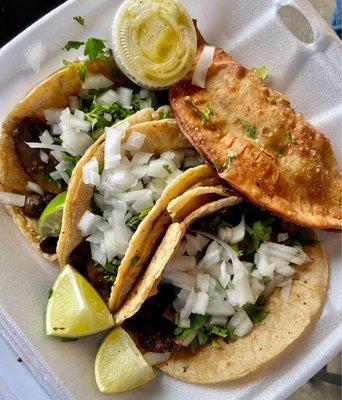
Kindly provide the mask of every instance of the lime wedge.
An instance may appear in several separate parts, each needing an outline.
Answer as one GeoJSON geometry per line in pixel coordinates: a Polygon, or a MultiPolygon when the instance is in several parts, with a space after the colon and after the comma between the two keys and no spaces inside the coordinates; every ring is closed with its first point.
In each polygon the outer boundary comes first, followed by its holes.
{"type": "Polygon", "coordinates": [[[37,227],[39,235],[43,237],[58,237],[60,233],[62,222],[63,211],[64,205],[66,200],[67,192],[62,192],[50,201],[39,218],[37,227]]]}
{"type": "Polygon", "coordinates": [[[46,317],[46,335],[67,338],[81,337],[94,334],[114,326],[113,318],[107,306],[98,293],[85,278],[69,265],[65,265],[53,286],[51,294],[48,301],[46,317]]]}
{"type": "Polygon", "coordinates": [[[99,390],[103,393],[119,393],[135,389],[145,384],[155,378],[154,371],[146,361],[141,353],[127,332],[120,327],[116,327],[106,338],[100,347],[95,359],[95,377],[99,390]]]}

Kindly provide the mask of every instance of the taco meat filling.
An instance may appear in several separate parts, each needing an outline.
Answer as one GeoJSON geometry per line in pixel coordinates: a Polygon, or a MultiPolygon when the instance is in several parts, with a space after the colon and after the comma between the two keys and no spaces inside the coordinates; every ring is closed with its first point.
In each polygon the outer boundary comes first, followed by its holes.
{"type": "MultiPolygon", "coordinates": [[[[36,174],[48,174],[54,171],[57,161],[53,156],[49,155],[47,164],[40,159],[40,150],[36,148],[31,148],[27,143],[40,141],[40,137],[45,131],[49,131],[49,127],[47,124],[36,118],[27,117],[23,119],[15,130],[13,134],[16,152],[26,173],[32,178],[36,178],[36,174]]],[[[47,150],[48,154],[49,150],[47,150]]]]}
{"type": "Polygon", "coordinates": [[[188,347],[193,351],[198,347],[208,342],[215,347],[220,347],[219,339],[226,341],[232,341],[249,333],[255,324],[263,320],[270,311],[267,305],[267,298],[276,287],[281,287],[283,299],[288,298],[291,288],[291,280],[295,272],[294,268],[310,260],[301,248],[315,243],[309,231],[298,227],[247,203],[241,203],[233,207],[220,210],[213,214],[195,221],[183,239],[175,255],[165,268],[157,294],[149,298],[135,315],[125,322],[136,338],[140,346],[147,351],[158,352],[168,352],[177,351],[181,346],[188,347]]]}

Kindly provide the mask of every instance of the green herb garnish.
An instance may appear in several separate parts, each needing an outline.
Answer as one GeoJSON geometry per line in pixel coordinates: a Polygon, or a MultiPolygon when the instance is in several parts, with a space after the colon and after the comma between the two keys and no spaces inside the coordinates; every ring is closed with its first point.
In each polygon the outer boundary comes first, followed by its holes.
{"type": "Polygon", "coordinates": [[[211,347],[217,348],[221,348],[221,346],[216,340],[212,340],[211,345],[213,346],[211,347]]]}
{"type": "Polygon", "coordinates": [[[66,169],[65,168],[65,172],[70,178],[72,174],[72,172],[80,158],[79,156],[73,156],[69,154],[65,153],[63,153],[62,156],[62,160],[68,163],[70,167],[66,169]]]}
{"type": "Polygon", "coordinates": [[[255,324],[261,322],[268,314],[270,310],[267,306],[258,304],[258,302],[255,304],[247,304],[244,308],[244,309],[251,320],[253,324],[255,324]]]}
{"type": "Polygon", "coordinates": [[[64,49],[68,51],[72,49],[79,49],[80,47],[80,46],[84,45],[84,42],[76,41],[68,41],[64,47],[61,49],[64,50],[64,49]]]}
{"type": "Polygon", "coordinates": [[[250,247],[248,250],[248,254],[253,253],[259,249],[261,241],[266,241],[270,239],[270,237],[272,230],[271,226],[274,221],[274,218],[269,218],[268,220],[264,220],[264,221],[261,220],[257,221],[250,227],[246,224],[246,229],[247,233],[251,236],[252,240],[252,242],[250,247]]]}
{"type": "Polygon", "coordinates": [[[256,138],[256,131],[254,126],[246,121],[242,119],[240,119],[240,122],[246,130],[247,132],[247,136],[254,139],[256,138]]]}
{"type": "Polygon", "coordinates": [[[232,166],[232,162],[237,156],[237,152],[234,150],[228,150],[227,155],[227,160],[224,165],[226,172],[229,172],[231,170],[232,166]]]}
{"type": "Polygon", "coordinates": [[[192,108],[195,112],[199,114],[201,122],[202,125],[206,125],[209,121],[211,117],[215,115],[214,111],[213,110],[209,105],[206,110],[200,110],[191,99],[188,95],[184,99],[185,103],[192,108]]]}
{"type": "Polygon", "coordinates": [[[269,68],[266,66],[262,66],[264,67],[253,68],[253,72],[254,72],[259,75],[262,79],[266,80],[268,78],[269,74],[269,68]]]}
{"type": "Polygon", "coordinates": [[[72,18],[74,19],[72,20],[74,20],[78,23],[83,26],[85,25],[85,21],[83,17],[81,16],[76,16],[72,18]]]}
{"type": "Polygon", "coordinates": [[[171,166],[170,168],[169,164],[165,163],[164,162],[163,167],[170,175],[172,173],[171,166]]]}
{"type": "Polygon", "coordinates": [[[173,118],[173,115],[171,111],[169,110],[165,111],[160,111],[159,114],[159,118],[160,120],[164,119],[173,118]]]}
{"type": "Polygon", "coordinates": [[[138,214],[133,215],[126,223],[127,226],[134,230],[136,230],[138,227],[140,223],[148,214],[152,208],[153,207],[150,207],[143,210],[138,214]]]}
{"type": "Polygon", "coordinates": [[[106,45],[105,44],[106,40],[99,39],[95,38],[88,38],[85,44],[84,55],[89,56],[90,61],[91,60],[95,60],[100,57],[99,56],[104,54],[103,49],[105,49],[106,45]]]}
{"type": "Polygon", "coordinates": [[[81,62],[78,67],[78,72],[81,82],[84,82],[88,75],[88,72],[87,67],[85,62],[81,62]]]}

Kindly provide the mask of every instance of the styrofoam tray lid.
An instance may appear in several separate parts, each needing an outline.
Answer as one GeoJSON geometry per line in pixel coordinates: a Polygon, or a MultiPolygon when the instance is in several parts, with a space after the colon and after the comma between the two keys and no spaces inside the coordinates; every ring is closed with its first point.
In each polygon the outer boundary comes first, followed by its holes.
{"type": "MultiPolygon", "coordinates": [[[[192,16],[197,19],[201,31],[210,44],[222,47],[233,54],[235,58],[248,67],[268,65],[271,72],[270,85],[288,95],[294,108],[301,112],[329,137],[336,152],[340,147],[342,105],[341,101],[341,73],[339,64],[342,52],[340,42],[331,29],[319,16],[307,0],[282,1],[226,0],[185,0],[185,4],[192,16]],[[286,4],[291,4],[303,13],[311,25],[314,35],[314,43],[304,44],[290,33],[279,17],[279,8],[286,4]]],[[[22,358],[52,399],[72,399],[93,400],[106,398],[96,388],[93,372],[94,358],[103,334],[68,343],[46,337],[44,333],[44,317],[48,290],[58,272],[58,267],[42,259],[19,232],[4,208],[1,208],[0,253],[0,332],[22,358]]],[[[331,270],[328,296],[320,319],[313,330],[275,362],[244,379],[234,383],[202,386],[190,384],[175,380],[161,373],[159,378],[135,392],[112,396],[118,399],[146,398],[151,399],[182,399],[186,398],[207,399],[284,399],[324,366],[341,349],[342,337],[341,320],[342,298],[340,239],[338,234],[320,232],[319,236],[323,243],[331,270]]],[[[0,50],[0,121],[26,93],[33,86],[61,66],[62,58],[72,60],[78,51],[63,54],[60,50],[68,40],[80,40],[91,36],[109,39],[111,23],[120,0],[71,0],[37,22],[0,50]],[[43,55],[40,73],[36,74],[28,67],[25,57],[30,45],[42,41],[43,55]],[[73,17],[81,14],[87,23],[84,28],[74,22],[73,17]]]]}

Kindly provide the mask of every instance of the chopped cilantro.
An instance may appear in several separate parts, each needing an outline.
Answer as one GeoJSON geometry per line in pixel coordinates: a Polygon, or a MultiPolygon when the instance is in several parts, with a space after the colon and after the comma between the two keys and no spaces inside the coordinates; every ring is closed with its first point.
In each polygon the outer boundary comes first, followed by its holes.
{"type": "Polygon", "coordinates": [[[268,78],[269,74],[269,68],[266,66],[262,66],[264,67],[253,68],[253,72],[254,72],[259,75],[262,79],[266,80],[268,78]]]}
{"type": "Polygon", "coordinates": [[[190,321],[190,326],[192,330],[198,330],[203,327],[203,326],[208,319],[209,317],[205,315],[195,314],[191,316],[190,321]]]}
{"type": "Polygon", "coordinates": [[[80,46],[84,45],[84,42],[76,41],[68,41],[64,47],[61,49],[65,50],[64,49],[68,51],[72,49],[79,49],[80,47],[80,46]]]}
{"type": "Polygon", "coordinates": [[[209,121],[211,117],[215,115],[214,111],[212,109],[209,105],[208,108],[205,110],[200,111],[200,117],[201,123],[202,125],[206,125],[209,121]]]}
{"type": "Polygon", "coordinates": [[[85,62],[81,62],[78,67],[78,72],[81,82],[84,82],[87,76],[88,76],[88,72],[87,67],[85,62]]]}
{"type": "Polygon", "coordinates": [[[75,63],[76,62],[73,62],[63,59],[63,65],[69,67],[73,66],[75,63]]]}
{"type": "Polygon", "coordinates": [[[244,309],[253,323],[254,324],[261,322],[268,314],[270,310],[267,306],[256,303],[257,304],[247,304],[244,308],[244,309]]]}
{"type": "Polygon", "coordinates": [[[172,171],[169,165],[170,164],[165,163],[164,162],[163,167],[170,175],[172,172],[172,171]]]}
{"type": "Polygon", "coordinates": [[[160,111],[159,114],[159,118],[160,120],[164,119],[173,118],[173,115],[171,111],[169,110],[165,110],[167,111],[160,111]]]}
{"type": "Polygon", "coordinates": [[[69,154],[65,153],[63,153],[62,156],[62,160],[68,163],[70,167],[64,170],[69,177],[71,177],[72,172],[80,158],[79,156],[73,156],[69,154]]]}
{"type": "Polygon", "coordinates": [[[50,299],[53,293],[53,289],[51,288],[49,288],[48,293],[48,299],[50,299]]]}
{"type": "Polygon", "coordinates": [[[103,49],[105,49],[106,45],[105,44],[106,40],[103,40],[95,38],[88,38],[85,44],[84,55],[89,56],[89,59],[92,60],[99,58],[99,54],[100,55],[104,54],[103,49]]]}
{"type": "Polygon", "coordinates": [[[228,335],[228,333],[226,329],[220,326],[214,325],[211,329],[211,334],[224,338],[226,338],[228,335]]]}
{"type": "Polygon", "coordinates": [[[217,348],[221,348],[221,346],[216,340],[212,340],[211,345],[213,346],[211,347],[217,348]]]}
{"type": "Polygon", "coordinates": [[[253,125],[242,119],[240,119],[240,122],[246,130],[247,132],[247,136],[254,139],[256,138],[256,134],[255,127],[253,125]]]}
{"type": "Polygon", "coordinates": [[[83,26],[85,25],[85,21],[83,17],[81,16],[76,16],[72,18],[74,19],[72,20],[74,20],[78,23],[83,26]]]}
{"type": "Polygon", "coordinates": [[[130,261],[130,265],[133,266],[137,264],[140,258],[140,257],[136,255],[137,256],[133,256],[130,261]]]}
{"type": "Polygon", "coordinates": [[[199,346],[199,342],[197,337],[195,337],[192,341],[190,345],[191,352],[195,352],[196,350],[199,346]]]}
{"type": "Polygon", "coordinates": [[[150,207],[143,210],[138,214],[133,215],[126,223],[127,226],[134,230],[136,230],[138,227],[140,223],[148,214],[152,207],[150,207]]]}
{"type": "Polygon", "coordinates": [[[211,107],[209,105],[206,110],[200,110],[195,104],[189,96],[186,96],[184,99],[185,103],[192,108],[195,112],[199,114],[201,122],[202,125],[206,125],[209,121],[211,117],[215,115],[215,114],[211,107]]]}
{"type": "Polygon", "coordinates": [[[224,165],[226,172],[229,172],[232,167],[232,160],[236,158],[237,156],[237,152],[234,150],[228,150],[227,155],[227,160],[224,165]]]}
{"type": "Polygon", "coordinates": [[[106,262],[105,266],[104,264],[104,269],[108,272],[114,275],[118,274],[117,273],[117,270],[121,263],[121,261],[115,258],[110,262],[106,262]]]}
{"type": "Polygon", "coordinates": [[[272,229],[270,225],[274,222],[274,218],[270,218],[269,220],[260,221],[262,220],[257,221],[250,227],[246,224],[246,229],[247,233],[251,236],[252,240],[252,242],[250,248],[248,249],[248,253],[254,253],[259,248],[260,244],[261,241],[265,241],[269,240],[272,230],[272,229]]]}

